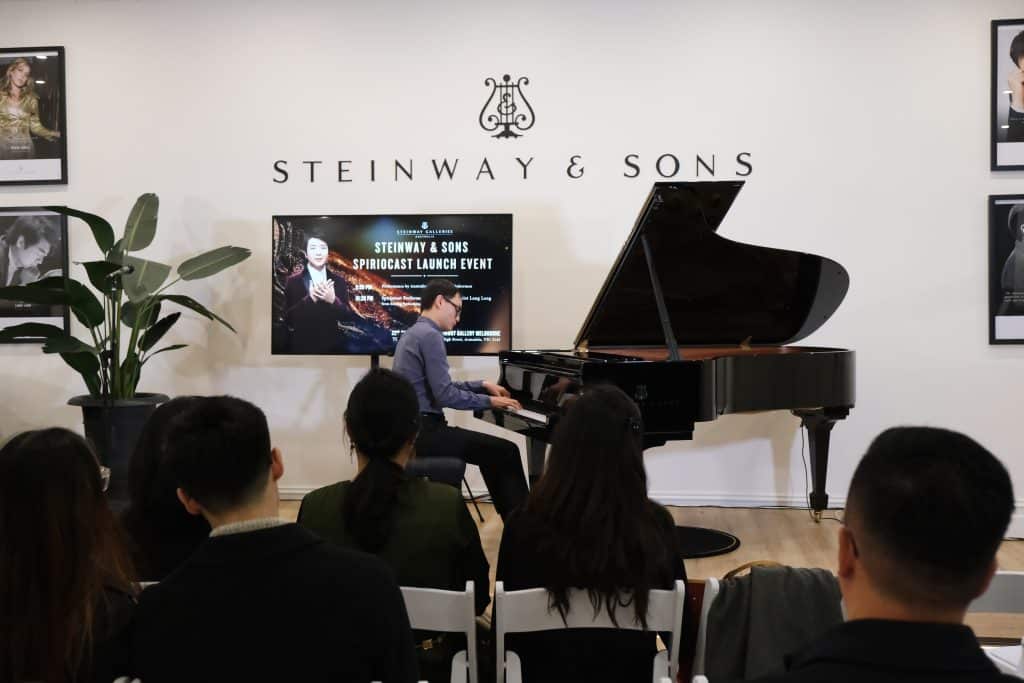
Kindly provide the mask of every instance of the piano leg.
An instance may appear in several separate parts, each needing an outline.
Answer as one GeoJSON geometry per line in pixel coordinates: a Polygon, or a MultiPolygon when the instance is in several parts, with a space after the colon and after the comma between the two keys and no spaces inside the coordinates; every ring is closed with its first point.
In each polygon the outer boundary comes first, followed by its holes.
{"type": "Polygon", "coordinates": [[[544,470],[547,443],[540,439],[527,437],[527,463],[529,484],[531,489],[544,470]]]}
{"type": "Polygon", "coordinates": [[[820,522],[823,510],[828,506],[828,496],[826,492],[828,457],[831,430],[837,420],[844,419],[849,413],[849,408],[820,408],[811,410],[793,410],[794,415],[801,418],[801,424],[807,431],[810,454],[810,464],[812,487],[809,501],[815,520],[820,522]]]}

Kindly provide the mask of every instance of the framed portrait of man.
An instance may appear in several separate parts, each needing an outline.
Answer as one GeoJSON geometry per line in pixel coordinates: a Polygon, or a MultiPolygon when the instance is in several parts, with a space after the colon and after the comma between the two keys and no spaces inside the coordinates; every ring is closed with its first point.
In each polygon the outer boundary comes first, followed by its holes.
{"type": "MultiPolygon", "coordinates": [[[[64,275],[69,267],[68,258],[67,217],[39,207],[0,208],[0,286],[24,285],[44,278],[64,275]]],[[[0,329],[21,323],[34,322],[56,325],[68,331],[69,311],[65,305],[36,304],[25,302],[0,300],[0,329]]],[[[26,339],[27,342],[42,341],[26,339]]]]}
{"type": "Polygon", "coordinates": [[[991,41],[992,49],[991,136],[991,170],[1024,170],[1024,19],[993,20],[991,41]]]}
{"type": "Polygon", "coordinates": [[[1024,344],[1024,195],[995,195],[989,197],[989,236],[990,252],[989,275],[990,344],[1024,344]]]}
{"type": "Polygon", "coordinates": [[[0,48],[0,184],[67,184],[66,102],[65,81],[65,56],[63,47],[36,47],[32,48],[0,48]]]}

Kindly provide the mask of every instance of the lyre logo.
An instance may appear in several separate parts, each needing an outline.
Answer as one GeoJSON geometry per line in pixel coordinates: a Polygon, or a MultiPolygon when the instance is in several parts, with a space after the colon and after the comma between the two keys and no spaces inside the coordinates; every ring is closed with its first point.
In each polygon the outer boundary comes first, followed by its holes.
{"type": "Polygon", "coordinates": [[[489,77],[485,81],[485,85],[493,89],[479,116],[479,123],[483,130],[489,133],[497,132],[491,137],[500,138],[516,138],[535,124],[534,111],[522,92],[522,86],[530,84],[526,76],[519,78],[513,83],[509,74],[504,74],[500,83],[489,77]]]}

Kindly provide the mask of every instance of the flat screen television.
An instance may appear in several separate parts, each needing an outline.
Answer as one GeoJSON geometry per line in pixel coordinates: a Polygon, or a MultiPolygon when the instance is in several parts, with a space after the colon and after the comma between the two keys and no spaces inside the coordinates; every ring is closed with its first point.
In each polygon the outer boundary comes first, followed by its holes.
{"type": "Polygon", "coordinates": [[[512,302],[512,214],[406,215],[275,215],[272,221],[272,354],[297,355],[386,355],[392,353],[401,334],[419,318],[421,291],[432,278],[450,279],[458,289],[464,302],[459,326],[444,334],[449,356],[493,355],[511,348],[512,302]]]}

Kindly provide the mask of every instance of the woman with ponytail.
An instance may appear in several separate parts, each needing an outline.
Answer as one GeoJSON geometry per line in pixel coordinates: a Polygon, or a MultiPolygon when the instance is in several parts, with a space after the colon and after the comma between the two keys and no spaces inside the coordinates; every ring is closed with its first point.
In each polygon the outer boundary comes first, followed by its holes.
{"type": "MultiPolygon", "coordinates": [[[[357,460],[357,475],[353,481],[343,481],[311,492],[303,499],[297,522],[330,541],[380,556],[394,568],[399,585],[463,591],[466,580],[474,580],[477,614],[481,614],[489,603],[489,566],[482,549],[478,531],[459,490],[447,485],[406,476],[404,467],[414,455],[414,445],[419,426],[419,405],[413,388],[404,378],[386,369],[371,370],[352,390],[344,415],[346,433],[357,460]]],[[[449,666],[441,654],[450,650],[434,642],[420,651],[421,678],[435,666],[449,666]]],[[[417,640],[429,639],[431,634],[417,634],[417,640]]]]}
{"type": "MultiPolygon", "coordinates": [[[[573,588],[586,589],[595,612],[606,610],[611,617],[616,604],[631,604],[638,623],[644,623],[650,589],[670,589],[676,579],[686,580],[682,559],[676,548],[674,522],[666,509],[649,499],[643,460],[643,427],[640,411],[632,400],[616,386],[591,386],[572,404],[556,428],[544,472],[523,507],[506,520],[499,551],[497,577],[507,591],[543,587],[549,591],[549,604],[564,616],[569,610],[568,591],[573,588]]],[[[520,655],[524,681],[626,681],[651,680],[656,643],[653,633],[598,629],[570,629],[559,632],[508,635],[506,646],[520,655]]]]}

